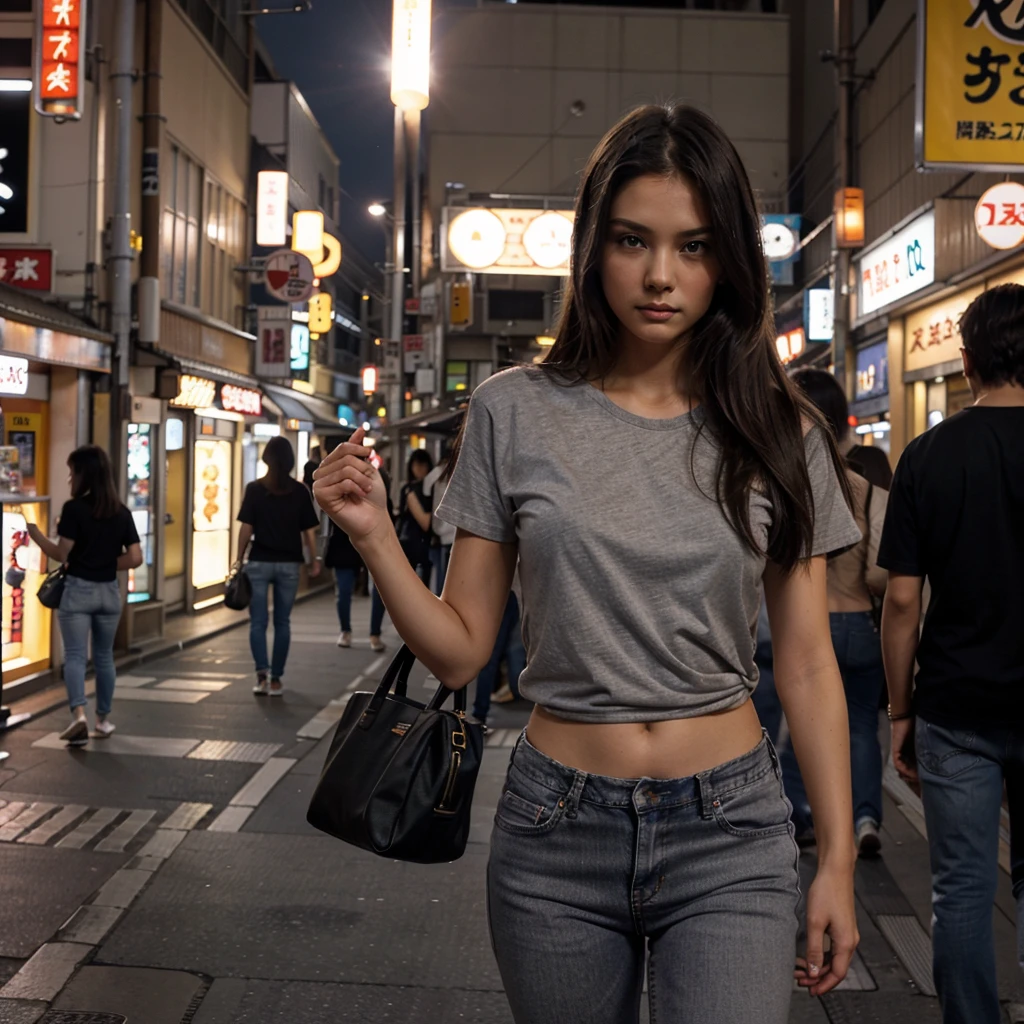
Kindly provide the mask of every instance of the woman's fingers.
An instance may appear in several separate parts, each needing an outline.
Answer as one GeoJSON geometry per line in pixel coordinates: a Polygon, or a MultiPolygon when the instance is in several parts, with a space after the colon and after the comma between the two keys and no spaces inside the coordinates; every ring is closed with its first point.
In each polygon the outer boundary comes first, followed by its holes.
{"type": "Polygon", "coordinates": [[[365,433],[360,427],[348,441],[338,445],[323,459],[319,467],[314,472],[314,479],[332,464],[344,458],[349,457],[367,458],[373,450],[361,444],[365,433]]]}
{"type": "Polygon", "coordinates": [[[373,467],[353,457],[349,456],[324,470],[318,470],[315,478],[314,489],[328,487],[337,482],[346,479],[358,481],[365,486],[365,490],[369,492],[372,488],[372,481],[373,467]]]}

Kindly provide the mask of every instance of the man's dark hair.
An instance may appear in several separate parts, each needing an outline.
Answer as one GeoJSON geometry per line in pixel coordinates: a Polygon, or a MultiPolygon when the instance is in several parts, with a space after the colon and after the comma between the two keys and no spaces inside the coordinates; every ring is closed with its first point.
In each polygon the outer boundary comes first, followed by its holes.
{"type": "Polygon", "coordinates": [[[791,378],[793,382],[823,414],[837,442],[844,442],[849,432],[849,408],[847,399],[842,387],[833,375],[824,370],[811,368],[804,368],[791,373],[791,378]]]}
{"type": "Polygon", "coordinates": [[[992,386],[1011,384],[1024,387],[1024,285],[1006,284],[985,291],[973,301],[961,317],[959,326],[964,347],[973,360],[975,374],[981,383],[992,386]]]}

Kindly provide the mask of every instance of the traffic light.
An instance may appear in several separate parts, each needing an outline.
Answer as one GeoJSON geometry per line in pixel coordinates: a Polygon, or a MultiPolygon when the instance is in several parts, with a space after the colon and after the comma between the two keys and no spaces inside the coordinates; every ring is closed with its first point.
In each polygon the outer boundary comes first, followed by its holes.
{"type": "Polygon", "coordinates": [[[451,283],[449,318],[451,326],[466,326],[472,323],[472,294],[471,285],[465,281],[455,281],[451,283]]]}

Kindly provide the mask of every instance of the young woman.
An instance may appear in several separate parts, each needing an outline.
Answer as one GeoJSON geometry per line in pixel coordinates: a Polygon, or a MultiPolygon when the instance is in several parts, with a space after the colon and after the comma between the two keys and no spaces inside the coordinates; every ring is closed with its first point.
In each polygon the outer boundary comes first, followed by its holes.
{"type": "MultiPolygon", "coordinates": [[[[856,520],[864,538],[857,545],[829,561],[827,577],[828,608],[832,640],[843,681],[850,724],[854,826],[857,849],[861,856],[876,856],[882,847],[878,831],[882,820],[882,755],[878,735],[878,714],[885,688],[880,631],[874,620],[872,599],[884,596],[888,573],[876,564],[887,504],[887,493],[882,487],[873,485],[853,467],[846,469],[856,520]]],[[[804,369],[793,374],[794,382],[823,414],[843,454],[856,447],[850,438],[848,402],[841,386],[832,375],[822,370],[804,369]]],[[[798,834],[808,832],[813,826],[800,772],[788,747],[782,757],[787,795],[794,807],[794,822],[798,834]]]]}
{"type": "Polygon", "coordinates": [[[57,617],[65,653],[64,677],[73,719],[60,737],[74,747],[87,742],[89,734],[86,712],[85,680],[90,636],[96,677],[96,738],[107,738],[116,730],[109,717],[116,680],[113,644],[123,605],[116,572],[139,567],[143,560],[139,537],[130,511],[119,501],[108,455],[98,446],[88,445],[74,450],[68,458],[72,499],[64,503],[58,523],[58,543],[51,542],[33,523],[28,526],[29,535],[49,558],[67,564],[67,577],[57,617]]]}
{"type": "Polygon", "coordinates": [[[408,560],[424,583],[429,586],[431,577],[430,540],[431,514],[424,492],[424,480],[433,468],[433,460],[427,451],[415,450],[410,456],[407,466],[407,480],[400,492],[397,528],[402,548],[408,560]]]}
{"type": "Polygon", "coordinates": [[[777,360],[758,212],[741,160],[717,124],[691,107],[637,109],[607,134],[584,172],[576,209],[572,262],[556,343],[543,366],[511,369],[483,382],[472,398],[457,463],[438,516],[459,527],[442,598],[420,586],[388,527],[383,490],[358,431],[317,469],[316,499],[351,537],[375,577],[400,635],[433,673],[453,689],[470,683],[490,655],[519,557],[528,663],[519,688],[537,706],[513,754],[492,837],[488,903],[493,943],[515,1020],[521,1024],[620,1024],[638,1019],[646,955],[652,1020],[785,1024],[790,999],[797,929],[797,856],[776,757],[748,699],[757,682],[753,636],[763,583],[775,642],[777,685],[804,770],[819,831],[818,874],[807,896],[807,949],[796,975],[813,994],[826,993],[844,977],[856,944],[848,725],[827,615],[825,554],[860,539],[840,486],[838,454],[817,413],[793,389],[777,360]]]}
{"type": "Polygon", "coordinates": [[[320,574],[321,560],[317,555],[316,540],[319,517],[306,487],[290,475],[296,464],[291,442],[282,437],[274,437],[266,445],[262,459],[267,467],[266,476],[248,485],[237,519],[242,523],[239,533],[239,551],[243,560],[251,540],[252,548],[245,570],[252,584],[250,611],[250,646],[258,678],[252,692],[262,695],[280,696],[283,692],[282,680],[290,645],[290,617],[298,589],[304,543],[309,553],[311,579],[320,574]],[[274,590],[274,638],[272,658],[268,659],[266,633],[269,621],[268,597],[271,584],[274,590]]]}

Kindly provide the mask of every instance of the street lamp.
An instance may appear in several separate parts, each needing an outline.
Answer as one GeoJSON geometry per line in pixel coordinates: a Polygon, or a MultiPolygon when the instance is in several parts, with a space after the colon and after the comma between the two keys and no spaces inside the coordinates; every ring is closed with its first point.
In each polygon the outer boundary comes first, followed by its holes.
{"type": "Polygon", "coordinates": [[[374,202],[368,206],[368,213],[375,218],[383,217],[387,212],[386,206],[378,202],[374,202]]]}

